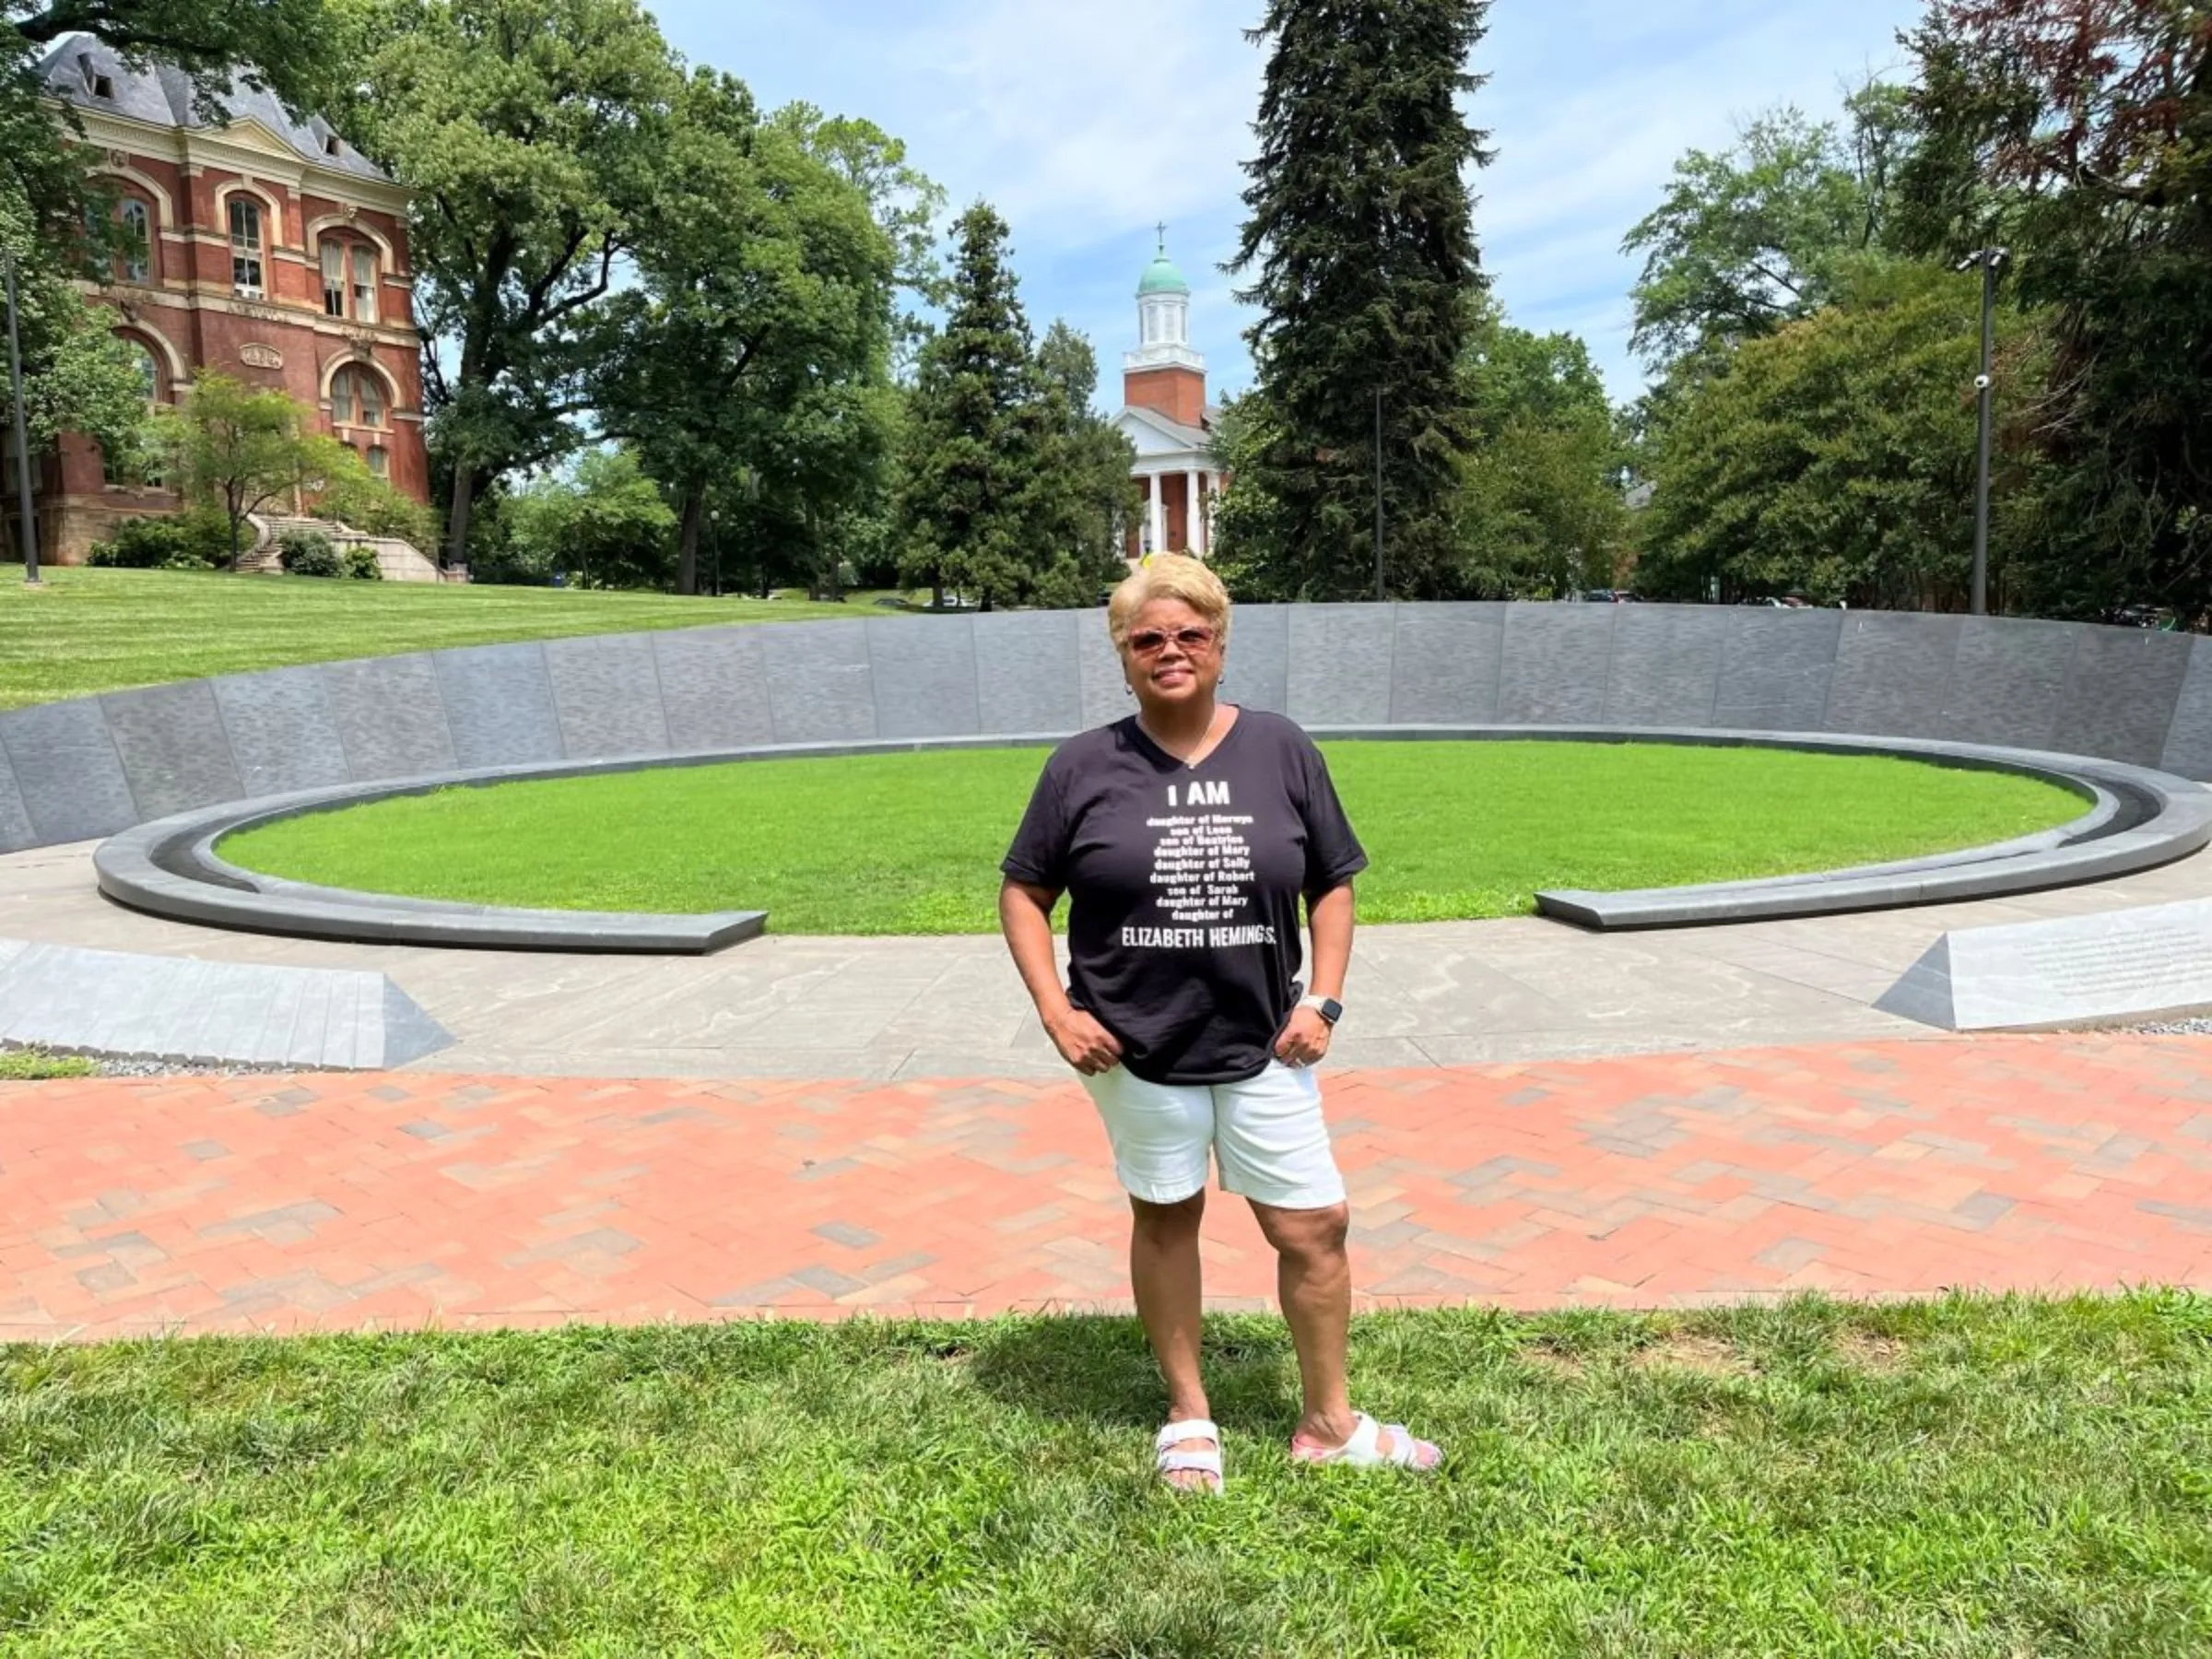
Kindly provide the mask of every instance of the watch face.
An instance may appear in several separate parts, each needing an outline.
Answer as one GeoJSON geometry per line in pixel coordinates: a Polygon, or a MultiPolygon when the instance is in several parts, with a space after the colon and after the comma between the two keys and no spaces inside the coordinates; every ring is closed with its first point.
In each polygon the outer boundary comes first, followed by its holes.
{"type": "Polygon", "coordinates": [[[1324,997],[1321,1002],[1320,1011],[1326,1021],[1333,1025],[1340,1019],[1343,1011],[1341,1004],[1335,1000],[1324,997]]]}

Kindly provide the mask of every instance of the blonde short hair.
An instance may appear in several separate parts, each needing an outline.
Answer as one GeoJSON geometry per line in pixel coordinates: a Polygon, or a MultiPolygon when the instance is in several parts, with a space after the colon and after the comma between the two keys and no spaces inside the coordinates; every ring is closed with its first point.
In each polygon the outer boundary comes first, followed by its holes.
{"type": "Polygon", "coordinates": [[[1218,576],[1200,559],[1182,552],[1152,555],[1115,588],[1108,603],[1108,629],[1116,649],[1124,648],[1135,617],[1148,601],[1172,598],[1186,604],[1214,628],[1219,646],[1227,646],[1230,622],[1230,599],[1218,576]]]}

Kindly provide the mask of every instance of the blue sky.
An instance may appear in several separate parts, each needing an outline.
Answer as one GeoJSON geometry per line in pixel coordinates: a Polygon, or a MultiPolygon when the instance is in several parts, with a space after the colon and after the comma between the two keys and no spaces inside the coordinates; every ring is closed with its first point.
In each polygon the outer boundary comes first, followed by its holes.
{"type": "MultiPolygon", "coordinates": [[[[908,141],[912,160],[948,189],[955,209],[982,195],[1010,219],[1025,303],[1037,331],[1060,315],[1088,335],[1100,354],[1103,400],[1118,403],[1119,356],[1134,343],[1135,278],[1152,253],[1154,221],[1168,221],[1170,249],[1194,285],[1193,334],[1217,393],[1241,390],[1251,377],[1241,333],[1250,321],[1218,265],[1234,250],[1263,55],[1241,32],[1262,15],[1258,0],[666,0],[653,9],[678,51],[741,76],[769,106],[797,99],[872,120],[908,141]]],[[[1477,227],[1486,265],[1512,320],[1535,330],[1570,329],[1586,337],[1617,400],[1634,396],[1642,381],[1627,350],[1629,289],[1637,265],[1618,252],[1622,234],[1655,204],[1677,158],[1688,147],[1724,147],[1743,118],[1781,101],[1829,115],[1845,84],[1901,65],[1894,33],[1920,15],[1915,0],[1496,0],[1473,68],[1492,77],[1473,105],[1498,158],[1477,179],[1477,227]]]]}

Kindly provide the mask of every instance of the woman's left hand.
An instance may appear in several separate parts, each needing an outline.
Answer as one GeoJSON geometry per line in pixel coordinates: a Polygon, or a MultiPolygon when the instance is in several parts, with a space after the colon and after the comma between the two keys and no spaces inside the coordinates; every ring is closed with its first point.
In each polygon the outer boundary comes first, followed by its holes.
{"type": "Polygon", "coordinates": [[[1275,1056],[1288,1066],[1300,1067],[1313,1064],[1326,1054],[1333,1030],[1317,1009],[1302,1005],[1295,1008],[1274,1046],[1275,1056]]]}

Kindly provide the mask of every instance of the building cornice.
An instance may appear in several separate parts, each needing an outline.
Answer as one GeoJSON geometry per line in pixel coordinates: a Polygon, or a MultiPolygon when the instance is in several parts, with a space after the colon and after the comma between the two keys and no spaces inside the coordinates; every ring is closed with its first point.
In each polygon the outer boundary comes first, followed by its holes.
{"type": "MultiPolygon", "coordinates": [[[[354,201],[405,218],[411,194],[398,184],[317,165],[261,123],[249,117],[222,129],[176,127],[147,123],[109,112],[74,107],[88,143],[97,147],[170,161],[185,168],[210,165],[288,185],[296,194],[311,194],[336,201],[354,201]]],[[[48,100],[53,108],[64,107],[57,100],[48,100]]]]}

